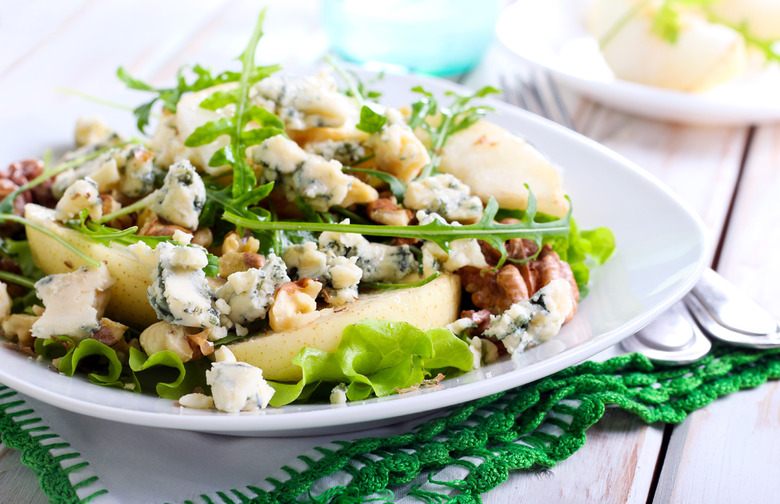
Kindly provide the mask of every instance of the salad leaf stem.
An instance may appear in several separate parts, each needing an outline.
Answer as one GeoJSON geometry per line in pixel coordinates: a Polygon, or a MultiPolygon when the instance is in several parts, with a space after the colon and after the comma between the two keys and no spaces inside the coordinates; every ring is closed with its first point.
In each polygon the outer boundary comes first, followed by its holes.
{"type": "Polygon", "coordinates": [[[5,221],[9,221],[16,222],[31,228],[55,240],[78,256],[90,265],[94,267],[99,267],[101,263],[96,261],[63,238],[49,230],[22,217],[12,214],[0,214],[0,222],[5,221]]]}
{"type": "Polygon", "coordinates": [[[134,108],[133,107],[118,103],[98,97],[77,90],[66,88],[55,88],[54,91],[57,92],[74,96],[106,106],[121,110],[129,111],[133,112],[134,108]]]}
{"type": "Polygon", "coordinates": [[[145,197],[127,206],[123,207],[116,211],[104,215],[96,221],[99,225],[122,216],[141,210],[149,205],[153,192],[145,197]]]}
{"type": "Polygon", "coordinates": [[[34,281],[24,276],[1,270],[0,271],[0,279],[7,282],[14,283],[21,286],[32,289],[35,283],[34,281]]]}
{"type": "Polygon", "coordinates": [[[415,288],[423,286],[433,281],[441,275],[441,271],[437,271],[425,278],[416,282],[410,283],[405,283],[397,284],[376,282],[363,284],[366,287],[381,290],[396,290],[408,288],[415,288]]]}
{"type": "Polygon", "coordinates": [[[477,224],[459,225],[446,223],[437,220],[424,225],[410,226],[396,226],[361,224],[338,224],[319,222],[281,222],[250,220],[231,212],[225,212],[224,219],[239,226],[255,230],[268,230],[355,233],[371,236],[410,238],[424,239],[436,243],[446,252],[450,251],[450,242],[461,239],[477,239],[485,241],[502,253],[498,266],[504,265],[507,255],[504,242],[512,238],[526,238],[534,241],[541,247],[541,241],[546,236],[568,236],[570,227],[571,205],[568,216],[554,221],[539,223],[534,221],[536,210],[536,199],[529,193],[528,209],[523,220],[512,224],[501,224],[494,220],[499,205],[494,198],[490,199],[484,211],[482,219],[477,224]]]}

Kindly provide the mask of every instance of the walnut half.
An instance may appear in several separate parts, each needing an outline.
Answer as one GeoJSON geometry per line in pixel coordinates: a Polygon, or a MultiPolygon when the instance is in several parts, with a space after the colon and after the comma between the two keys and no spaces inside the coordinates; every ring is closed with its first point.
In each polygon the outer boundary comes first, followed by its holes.
{"type": "MultiPolygon", "coordinates": [[[[497,270],[468,266],[457,270],[466,291],[472,294],[471,298],[474,305],[497,314],[504,312],[515,303],[528,299],[537,291],[555,279],[561,278],[567,281],[572,289],[572,311],[566,316],[566,321],[570,320],[576,312],[580,294],[570,266],[557,255],[548,244],[543,247],[536,259],[527,262],[521,265],[510,263],[505,264],[497,270]]],[[[518,248],[522,245],[523,253],[529,250],[527,246],[517,243],[518,248]]]]}

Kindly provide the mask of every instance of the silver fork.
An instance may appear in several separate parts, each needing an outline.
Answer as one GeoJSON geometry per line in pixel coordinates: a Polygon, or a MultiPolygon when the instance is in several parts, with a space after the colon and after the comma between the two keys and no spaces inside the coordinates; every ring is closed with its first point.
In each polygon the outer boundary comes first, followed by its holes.
{"type": "MultiPolygon", "coordinates": [[[[773,316],[712,269],[707,269],[692,290],[640,331],[622,341],[620,346],[626,351],[642,353],[653,360],[666,363],[682,364],[696,361],[711,350],[711,339],[716,339],[732,345],[757,348],[767,348],[780,347],[780,324],[773,316]]],[[[548,72],[531,72],[528,76],[500,77],[505,101],[563,125],[572,130],[577,131],[556,83],[548,72]]]]}

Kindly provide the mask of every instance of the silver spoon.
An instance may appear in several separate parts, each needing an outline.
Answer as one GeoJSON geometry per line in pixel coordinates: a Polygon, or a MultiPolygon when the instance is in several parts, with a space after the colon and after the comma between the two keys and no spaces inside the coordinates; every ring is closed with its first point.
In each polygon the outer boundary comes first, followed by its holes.
{"type": "Polygon", "coordinates": [[[780,346],[780,326],[773,316],[713,270],[707,269],[691,292],[639,332],[623,341],[620,346],[626,351],[642,353],[652,360],[672,364],[683,364],[693,362],[707,354],[711,348],[710,338],[717,339],[733,345],[757,348],[772,348],[780,346]]]}

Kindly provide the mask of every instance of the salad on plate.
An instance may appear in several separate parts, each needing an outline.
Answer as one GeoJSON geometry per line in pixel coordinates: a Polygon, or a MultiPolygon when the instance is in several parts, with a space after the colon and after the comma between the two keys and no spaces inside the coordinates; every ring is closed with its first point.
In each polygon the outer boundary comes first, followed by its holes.
{"type": "Polygon", "coordinates": [[[119,69],[118,75],[130,88],[149,93],[152,99],[135,109],[139,131],[152,133],[142,139],[124,139],[97,118],[79,119],[75,133],[76,146],[56,164],[36,158],[13,162],[1,177],[0,324],[5,346],[47,362],[61,374],[86,376],[92,383],[175,400],[182,406],[234,413],[304,401],[340,403],[413,391],[499,359],[508,359],[552,337],[575,315],[579,299],[586,294],[590,268],[608,259],[615,242],[609,229],[578,230],[557,169],[529,143],[483,118],[491,109],[480,103],[494,88],[440,97],[417,86],[415,103],[384,105],[369,81],[333,65],[333,71],[301,76],[283,74],[278,66],[255,66],[255,51],[262,34],[262,13],[237,69],[216,73],[199,66],[180,70],[175,88],[156,88],[119,69]]]}

